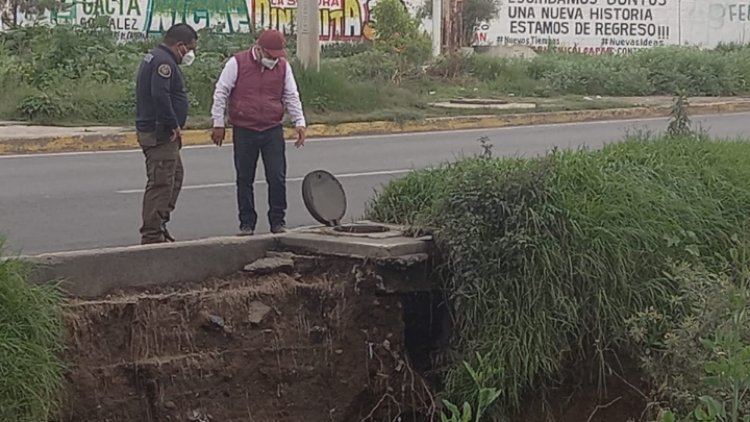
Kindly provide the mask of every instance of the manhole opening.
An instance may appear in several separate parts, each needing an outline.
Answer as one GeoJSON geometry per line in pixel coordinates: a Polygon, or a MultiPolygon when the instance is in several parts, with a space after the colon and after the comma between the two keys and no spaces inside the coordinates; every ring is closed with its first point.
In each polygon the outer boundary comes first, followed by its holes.
{"type": "Polygon", "coordinates": [[[383,233],[391,230],[387,227],[379,225],[348,225],[346,226],[336,226],[332,229],[338,232],[358,234],[373,233],[383,233]]]}

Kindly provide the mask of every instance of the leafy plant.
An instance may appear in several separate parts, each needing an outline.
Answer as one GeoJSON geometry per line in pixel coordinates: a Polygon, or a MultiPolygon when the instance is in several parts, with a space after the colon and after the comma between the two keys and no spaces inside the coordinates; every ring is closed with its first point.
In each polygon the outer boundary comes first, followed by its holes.
{"type": "Polygon", "coordinates": [[[63,107],[62,106],[60,98],[53,94],[43,93],[25,97],[18,105],[18,112],[20,112],[25,119],[32,120],[37,120],[41,119],[46,120],[50,120],[61,116],[63,107]]]}
{"type": "Polygon", "coordinates": [[[463,362],[464,368],[474,382],[476,395],[473,399],[475,406],[475,412],[469,402],[464,402],[460,410],[456,405],[447,400],[443,400],[444,407],[450,412],[450,416],[441,412],[441,422],[480,422],[487,409],[501,396],[502,392],[495,388],[487,387],[487,383],[496,378],[502,375],[499,369],[488,365],[482,356],[477,354],[478,369],[476,371],[468,362],[463,362]]]}
{"type": "Polygon", "coordinates": [[[668,125],[667,132],[668,136],[675,137],[681,137],[694,136],[695,134],[691,127],[691,123],[688,112],[689,104],[689,100],[683,95],[679,95],[675,97],[672,108],[670,121],[668,125]]]}
{"type": "MultiPolygon", "coordinates": [[[[724,393],[727,397],[726,403],[707,396],[701,398],[704,409],[697,409],[695,414],[696,418],[710,418],[723,422],[740,422],[742,408],[748,409],[746,403],[750,398],[750,341],[743,339],[741,334],[749,322],[746,314],[750,308],[749,296],[747,290],[739,289],[731,298],[730,302],[732,311],[731,318],[726,325],[722,326],[717,329],[713,339],[703,339],[703,346],[711,352],[712,358],[704,366],[706,374],[705,382],[712,387],[724,393]]],[[[750,421],[750,412],[742,417],[742,421],[750,421]]]]}
{"type": "Polygon", "coordinates": [[[670,302],[672,306],[659,312],[653,310],[638,313],[630,322],[632,338],[642,357],[644,371],[655,386],[655,399],[669,407],[660,420],[739,422],[750,416],[750,328],[747,317],[750,307],[746,258],[742,256],[747,250],[734,247],[720,271],[711,272],[700,266],[686,264],[674,265],[667,273],[669,279],[678,289],[670,302]]]}
{"type": "Polygon", "coordinates": [[[485,136],[478,138],[479,143],[482,148],[482,152],[480,156],[484,158],[492,158],[492,152],[493,144],[490,143],[490,141],[489,137],[485,136]]]}

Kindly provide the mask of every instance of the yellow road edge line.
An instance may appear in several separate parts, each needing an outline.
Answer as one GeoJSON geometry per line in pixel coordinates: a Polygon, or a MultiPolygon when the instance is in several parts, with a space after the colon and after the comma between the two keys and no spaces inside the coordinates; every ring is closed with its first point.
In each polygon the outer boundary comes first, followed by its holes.
{"type": "MultiPolygon", "coordinates": [[[[558,124],[613,120],[666,117],[670,114],[671,106],[656,106],[607,109],[494,115],[431,118],[417,121],[395,122],[384,121],[343,123],[334,125],[311,125],[307,132],[309,138],[327,138],[390,134],[450,131],[468,129],[487,129],[552,124],[558,124]]],[[[116,134],[100,134],[34,138],[36,139],[8,139],[0,140],[0,155],[15,155],[45,153],[109,151],[139,148],[134,131],[116,134]]],[[[714,114],[750,111],[750,101],[737,101],[700,104],[690,105],[689,112],[693,114],[714,114]]],[[[183,130],[183,145],[187,146],[210,145],[210,130],[183,130]]],[[[289,139],[293,139],[295,135],[293,129],[285,129],[285,136],[289,139]]],[[[227,130],[227,138],[231,139],[231,130],[227,130]]]]}

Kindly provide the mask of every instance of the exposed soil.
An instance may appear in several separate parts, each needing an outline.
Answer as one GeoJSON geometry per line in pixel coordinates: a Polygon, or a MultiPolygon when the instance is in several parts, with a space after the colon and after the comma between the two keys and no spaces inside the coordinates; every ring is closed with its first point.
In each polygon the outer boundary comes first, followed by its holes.
{"type": "Polygon", "coordinates": [[[383,294],[375,286],[383,281],[372,266],[363,262],[297,257],[291,271],[262,274],[241,274],[226,280],[211,280],[201,284],[124,292],[97,300],[73,300],[65,311],[70,338],[65,358],[71,365],[63,420],[72,422],[143,421],[229,421],[259,422],[424,420],[425,413],[435,406],[426,384],[412,368],[405,349],[402,297],[383,294]]]}
{"type": "Polygon", "coordinates": [[[580,374],[597,374],[597,367],[580,368],[578,375],[566,378],[560,387],[544,393],[531,392],[524,408],[515,419],[515,422],[638,422],[654,419],[649,413],[649,386],[643,379],[637,364],[626,360],[618,361],[605,371],[606,375],[603,381],[580,376],[580,374]]]}
{"type": "MultiPolygon", "coordinates": [[[[416,286],[425,276],[426,267],[412,264],[385,265],[355,260],[285,255],[257,266],[254,272],[194,284],[122,291],[98,300],[72,300],[65,310],[69,339],[65,358],[70,366],[63,422],[177,421],[210,422],[334,422],[385,421],[422,422],[439,420],[435,413],[437,403],[430,391],[440,389],[439,378],[429,375],[429,387],[422,375],[432,373],[432,362],[449,344],[452,328],[441,298],[433,291],[397,293],[396,286],[416,286]]],[[[514,422],[609,422],[646,421],[648,416],[648,386],[642,381],[636,364],[618,361],[603,387],[597,381],[574,375],[563,380],[559,389],[529,392],[514,422]]],[[[578,374],[597,374],[597,368],[578,368],[578,374]]]]}

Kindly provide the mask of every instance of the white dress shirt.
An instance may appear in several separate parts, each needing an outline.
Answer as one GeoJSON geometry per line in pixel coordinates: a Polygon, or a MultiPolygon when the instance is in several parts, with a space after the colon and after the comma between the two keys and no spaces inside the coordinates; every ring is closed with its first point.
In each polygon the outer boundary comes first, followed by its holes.
{"type": "MultiPolygon", "coordinates": [[[[211,111],[213,123],[213,127],[224,127],[226,110],[228,99],[235,86],[238,74],[238,64],[235,57],[231,57],[227,62],[215,86],[215,90],[213,96],[213,103],[211,111]]],[[[292,119],[292,121],[295,127],[305,127],[306,123],[296,81],[294,77],[292,68],[288,61],[285,61],[287,66],[285,77],[283,92],[283,102],[292,119]]],[[[252,51],[253,57],[256,58],[255,51],[252,51]]]]}

